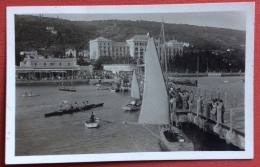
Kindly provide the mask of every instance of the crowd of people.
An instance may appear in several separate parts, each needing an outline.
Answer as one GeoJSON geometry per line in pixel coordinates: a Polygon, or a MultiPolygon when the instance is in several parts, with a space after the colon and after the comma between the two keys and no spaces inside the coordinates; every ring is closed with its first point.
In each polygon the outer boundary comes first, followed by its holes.
{"type": "MultiPolygon", "coordinates": [[[[174,108],[172,107],[179,109],[189,109],[194,106],[194,96],[195,98],[194,92],[193,90],[187,91],[189,90],[182,90],[181,88],[177,88],[176,85],[169,85],[169,90],[171,109],[174,108]],[[174,105],[174,99],[176,99],[176,106],[172,106],[174,105]]],[[[224,115],[225,109],[223,100],[221,99],[215,98],[217,99],[212,99],[205,104],[203,103],[204,97],[201,95],[197,97],[200,102],[199,104],[201,105],[200,108],[201,113],[206,112],[204,107],[202,106],[207,105],[209,105],[210,115],[213,120],[217,120],[217,112],[221,113],[221,122],[224,123],[224,115]]]]}
{"type": "MultiPolygon", "coordinates": [[[[187,90],[181,90],[180,88],[176,88],[175,86],[171,84],[169,87],[169,90],[170,100],[171,98],[170,103],[173,105],[173,98],[177,99],[176,100],[176,104],[175,108],[182,109],[190,109],[188,108],[193,106],[194,97],[194,93],[192,89],[190,92],[187,90]]],[[[175,106],[171,106],[173,107],[175,106]]]]}

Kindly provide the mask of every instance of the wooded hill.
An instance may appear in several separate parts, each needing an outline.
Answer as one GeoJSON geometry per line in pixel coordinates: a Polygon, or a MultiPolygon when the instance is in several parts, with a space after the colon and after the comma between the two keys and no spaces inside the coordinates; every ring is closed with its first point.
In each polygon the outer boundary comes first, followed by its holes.
{"type": "MultiPolygon", "coordinates": [[[[150,31],[155,38],[159,37],[161,26],[161,22],[141,21],[124,21],[120,20],[88,21],[72,21],[61,19],[35,16],[21,15],[15,15],[15,31],[16,49],[20,51],[27,49],[47,48],[51,46],[56,46],[56,49],[63,49],[69,46],[74,47],[77,49],[89,49],[89,41],[101,36],[118,42],[123,42],[135,35],[146,34],[150,31]],[[54,27],[58,34],[52,34],[51,32],[47,32],[46,27],[54,27]]],[[[194,46],[194,48],[201,50],[218,50],[237,49],[241,49],[241,45],[245,45],[245,31],[220,28],[205,27],[183,24],[167,24],[166,22],[165,27],[167,34],[169,40],[176,39],[180,42],[188,42],[194,46]]]]}
{"type": "MultiPolygon", "coordinates": [[[[72,21],[61,19],[35,16],[21,15],[15,15],[15,30],[16,52],[16,66],[23,59],[19,53],[26,50],[35,50],[40,51],[42,47],[46,51],[48,51],[57,56],[64,55],[65,49],[69,47],[73,47],[78,51],[84,49],[89,49],[89,41],[97,38],[101,36],[117,42],[124,42],[136,35],[151,33],[153,37],[158,38],[161,30],[161,22],[141,21],[124,21],[120,20],[88,21],[72,21]],[[53,34],[51,31],[46,30],[46,27],[53,27],[57,34],[53,34]]],[[[180,42],[188,42],[194,47],[184,48],[184,55],[180,57],[179,55],[170,61],[172,71],[185,71],[188,69],[191,71],[196,71],[197,69],[196,63],[189,63],[197,61],[197,56],[200,56],[200,67],[199,71],[205,71],[209,67],[209,71],[236,71],[240,70],[244,71],[245,59],[245,44],[246,32],[244,31],[220,28],[205,27],[183,24],[165,24],[166,36],[166,40],[176,39],[180,42]],[[211,50],[217,50],[221,52],[218,54],[214,54],[211,50]],[[225,52],[230,48],[232,52],[225,52]]],[[[109,63],[121,63],[126,61],[122,60],[105,60],[101,59],[98,64],[109,63]]],[[[78,62],[79,65],[86,65],[88,62],[81,61],[78,62]]],[[[98,63],[92,65],[96,66],[98,63]]],[[[100,67],[96,67],[98,70],[100,67]]]]}

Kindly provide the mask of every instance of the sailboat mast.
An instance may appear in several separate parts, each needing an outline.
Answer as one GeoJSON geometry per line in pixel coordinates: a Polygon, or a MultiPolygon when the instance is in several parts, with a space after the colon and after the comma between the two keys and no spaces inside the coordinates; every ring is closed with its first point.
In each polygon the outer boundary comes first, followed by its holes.
{"type": "MultiPolygon", "coordinates": [[[[163,76],[165,76],[166,84],[166,89],[168,97],[168,103],[169,101],[168,86],[169,85],[168,82],[168,72],[167,63],[168,65],[167,60],[168,62],[166,51],[166,43],[165,36],[164,21],[162,16],[162,53],[163,51],[162,59],[164,59],[164,68],[165,72],[164,70],[165,75],[163,76]]],[[[170,120],[170,111],[169,114],[169,121],[171,125],[173,123],[170,120]]],[[[168,105],[170,105],[169,103],[168,105]]],[[[170,109],[170,106],[169,107],[170,109]]]]}

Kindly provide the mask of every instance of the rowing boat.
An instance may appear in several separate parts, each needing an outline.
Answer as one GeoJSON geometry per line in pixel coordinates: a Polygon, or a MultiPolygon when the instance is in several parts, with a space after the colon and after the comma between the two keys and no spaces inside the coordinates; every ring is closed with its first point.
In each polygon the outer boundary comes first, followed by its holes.
{"type": "Polygon", "coordinates": [[[99,119],[100,118],[95,118],[95,120],[96,121],[92,122],[90,120],[85,122],[85,126],[89,128],[97,128],[98,127],[100,122],[99,119]]]}
{"type": "Polygon", "coordinates": [[[56,111],[48,113],[45,114],[45,117],[57,116],[61,116],[67,114],[71,114],[82,111],[88,110],[99,107],[102,107],[104,103],[100,103],[96,104],[92,104],[82,107],[80,107],[73,109],[64,110],[60,111],[56,111]]]}

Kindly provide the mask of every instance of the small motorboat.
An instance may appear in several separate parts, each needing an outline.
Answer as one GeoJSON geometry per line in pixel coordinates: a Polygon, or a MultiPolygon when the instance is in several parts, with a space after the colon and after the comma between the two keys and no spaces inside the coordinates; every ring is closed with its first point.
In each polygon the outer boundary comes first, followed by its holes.
{"type": "Polygon", "coordinates": [[[97,128],[98,127],[100,123],[99,118],[95,118],[95,120],[96,121],[92,122],[89,120],[88,119],[85,123],[85,126],[88,128],[97,128]]]}

